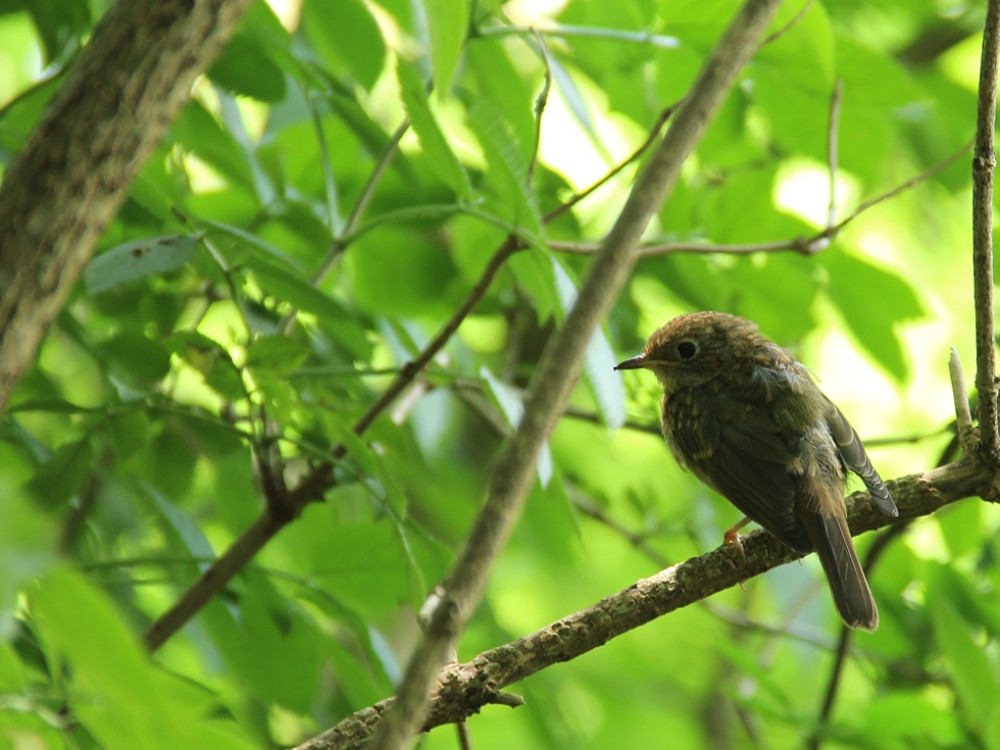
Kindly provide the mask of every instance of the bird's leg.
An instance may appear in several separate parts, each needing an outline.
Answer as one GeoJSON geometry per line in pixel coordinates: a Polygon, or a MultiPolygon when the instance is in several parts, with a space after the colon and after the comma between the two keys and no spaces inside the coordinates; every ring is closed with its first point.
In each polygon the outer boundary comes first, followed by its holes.
{"type": "Polygon", "coordinates": [[[738,552],[742,555],[744,554],[743,546],[739,538],[739,531],[751,521],[750,517],[745,517],[724,532],[724,545],[731,545],[735,547],[738,552]]]}

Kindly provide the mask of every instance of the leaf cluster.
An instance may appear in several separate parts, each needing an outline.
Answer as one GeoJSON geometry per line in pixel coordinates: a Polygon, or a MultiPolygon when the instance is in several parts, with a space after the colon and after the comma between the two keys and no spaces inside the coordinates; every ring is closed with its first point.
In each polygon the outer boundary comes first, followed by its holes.
{"type": "MultiPolygon", "coordinates": [[[[281,8],[257,1],[135,182],[0,422],[0,731],[42,747],[266,747],[295,744],[391,694],[419,627],[415,614],[462,544],[501,442],[523,415],[523,396],[545,343],[572,304],[588,254],[553,251],[548,242],[589,247],[606,233],[642,161],[629,158],[656,128],[662,111],[682,97],[737,5],[733,0],[572,2],[537,16],[532,4],[463,0],[311,0],[281,8]],[[290,490],[321,471],[325,490],[150,660],[138,637],[267,510],[273,488],[290,490]],[[401,377],[403,394],[373,412],[372,406],[401,377]]],[[[829,1],[787,6],[698,149],[646,239],[718,249],[650,255],[640,261],[627,291],[591,344],[572,406],[537,463],[539,482],[481,609],[458,647],[463,661],[591,603],[658,568],[716,546],[735,513],[673,464],[657,434],[656,384],[612,372],[666,318],[692,309],[717,309],[744,315],[811,365],[864,436],[932,435],[872,452],[884,475],[932,466],[949,444],[945,347],[969,351],[967,169],[959,162],[848,224],[821,253],[727,254],[726,247],[815,236],[861,203],[938,164],[969,141],[976,96],[964,77],[981,22],[976,3],[944,13],[931,3],[829,1]]],[[[890,547],[872,578],[883,627],[856,645],[831,722],[817,722],[837,625],[815,565],[785,567],[697,608],[685,609],[519,686],[527,705],[514,712],[492,707],[468,723],[478,747],[648,746],[668,735],[678,747],[799,747],[812,734],[839,747],[1000,747],[1000,601],[992,514],[972,502],[917,524],[890,547]]],[[[107,7],[98,0],[7,1],[0,12],[0,164],[17,152],[107,7]]],[[[438,728],[426,746],[452,747],[453,736],[438,728]]]]}

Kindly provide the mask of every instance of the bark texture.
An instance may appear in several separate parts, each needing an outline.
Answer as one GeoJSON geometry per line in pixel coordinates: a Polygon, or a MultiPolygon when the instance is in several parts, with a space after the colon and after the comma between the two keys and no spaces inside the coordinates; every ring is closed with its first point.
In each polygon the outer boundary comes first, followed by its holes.
{"type": "Polygon", "coordinates": [[[220,52],[250,0],[153,0],[149,2],[119,1],[109,11],[76,61],[36,128],[7,169],[0,190],[0,412],[4,408],[17,381],[32,360],[41,339],[91,255],[94,244],[123,201],[128,186],[187,97],[192,83],[220,52]]]}

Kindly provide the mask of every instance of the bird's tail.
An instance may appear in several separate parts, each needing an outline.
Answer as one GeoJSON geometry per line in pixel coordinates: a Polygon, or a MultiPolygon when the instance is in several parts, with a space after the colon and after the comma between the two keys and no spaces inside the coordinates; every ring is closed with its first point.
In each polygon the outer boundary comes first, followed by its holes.
{"type": "Polygon", "coordinates": [[[837,507],[821,507],[829,504],[821,502],[819,507],[802,512],[799,516],[824,568],[836,606],[844,622],[850,627],[873,631],[877,628],[879,621],[878,611],[871,591],[856,553],[846,521],[842,499],[838,498],[837,507]]]}

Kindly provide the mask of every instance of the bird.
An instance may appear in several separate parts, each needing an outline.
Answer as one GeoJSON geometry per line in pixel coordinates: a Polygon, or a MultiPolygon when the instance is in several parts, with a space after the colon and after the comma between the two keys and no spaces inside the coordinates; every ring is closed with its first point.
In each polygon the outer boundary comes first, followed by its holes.
{"type": "Polygon", "coordinates": [[[831,400],[819,389],[806,368],[785,349],[761,335],[757,324],[735,315],[703,310],[676,317],[652,333],[640,354],[616,365],[615,370],[649,369],[662,385],[661,420],[665,440],[677,462],[733,504],[747,517],[726,532],[725,541],[739,547],[738,530],[751,519],[798,553],[817,551],[839,613],[847,626],[874,632],[879,622],[878,610],[854,546],[846,518],[846,473],[848,468],[861,478],[875,505],[890,517],[899,513],[887,486],[873,466],[855,430],[831,400]]]}

